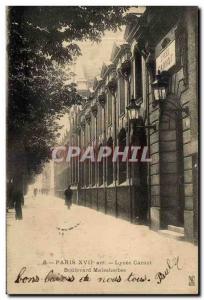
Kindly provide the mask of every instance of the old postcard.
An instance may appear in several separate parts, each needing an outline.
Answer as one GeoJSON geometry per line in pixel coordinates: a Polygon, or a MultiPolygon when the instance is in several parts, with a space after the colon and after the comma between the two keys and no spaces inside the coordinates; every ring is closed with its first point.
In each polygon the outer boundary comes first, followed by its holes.
{"type": "Polygon", "coordinates": [[[138,294],[142,295],[163,294],[199,294],[199,106],[198,7],[152,6],[143,7],[95,6],[9,6],[7,10],[7,199],[6,203],[7,225],[7,294],[90,294],[138,294]]]}

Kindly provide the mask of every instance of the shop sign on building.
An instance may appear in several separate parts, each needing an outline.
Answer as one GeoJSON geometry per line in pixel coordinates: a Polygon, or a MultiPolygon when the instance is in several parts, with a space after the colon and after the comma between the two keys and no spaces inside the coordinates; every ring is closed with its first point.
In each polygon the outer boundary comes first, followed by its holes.
{"type": "Polygon", "coordinates": [[[162,52],[156,59],[156,70],[165,71],[169,70],[172,67],[176,64],[176,57],[175,44],[175,40],[173,40],[166,48],[166,49],[162,51],[162,52]]]}

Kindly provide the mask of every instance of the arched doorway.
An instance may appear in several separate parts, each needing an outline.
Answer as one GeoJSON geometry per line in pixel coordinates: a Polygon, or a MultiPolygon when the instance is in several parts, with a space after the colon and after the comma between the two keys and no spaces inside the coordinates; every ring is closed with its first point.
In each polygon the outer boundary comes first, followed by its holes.
{"type": "Polygon", "coordinates": [[[184,227],[184,177],[183,144],[182,115],[179,98],[172,95],[170,95],[162,105],[160,109],[160,119],[159,138],[160,142],[159,146],[160,156],[160,188],[161,222],[161,227],[166,228],[170,225],[181,227],[184,227]]]}

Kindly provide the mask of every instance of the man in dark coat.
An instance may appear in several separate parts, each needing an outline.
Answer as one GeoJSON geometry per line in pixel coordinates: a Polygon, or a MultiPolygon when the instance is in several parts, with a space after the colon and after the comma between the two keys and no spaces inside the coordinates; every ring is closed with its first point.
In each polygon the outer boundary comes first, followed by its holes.
{"type": "Polygon", "coordinates": [[[13,197],[15,212],[16,221],[17,220],[22,220],[22,209],[23,193],[20,191],[16,190],[15,192],[14,190],[13,197]]]}
{"type": "Polygon", "coordinates": [[[35,187],[33,193],[35,198],[36,197],[38,192],[38,189],[36,188],[35,187]]]}
{"type": "Polygon", "coordinates": [[[11,209],[14,208],[13,195],[13,185],[12,181],[9,181],[7,187],[7,209],[11,209]]]}
{"type": "Polygon", "coordinates": [[[67,189],[66,189],[64,193],[65,197],[65,204],[67,205],[68,209],[70,209],[72,202],[72,195],[73,193],[71,189],[71,188],[70,184],[67,189]]]}

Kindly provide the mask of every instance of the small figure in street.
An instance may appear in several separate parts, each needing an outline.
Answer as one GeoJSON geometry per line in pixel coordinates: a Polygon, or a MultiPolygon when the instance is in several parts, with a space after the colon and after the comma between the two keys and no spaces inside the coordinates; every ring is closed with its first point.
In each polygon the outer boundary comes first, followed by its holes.
{"type": "Polygon", "coordinates": [[[33,193],[35,198],[37,196],[38,190],[37,188],[34,188],[33,193]]]}
{"type": "Polygon", "coordinates": [[[14,204],[15,212],[15,216],[16,220],[22,220],[22,209],[23,193],[21,191],[17,190],[18,191],[15,191],[13,196],[14,204]]]}
{"type": "Polygon", "coordinates": [[[71,185],[69,185],[67,189],[66,189],[64,193],[65,197],[65,206],[66,204],[69,210],[72,204],[72,197],[73,191],[71,189],[71,185]]]}

